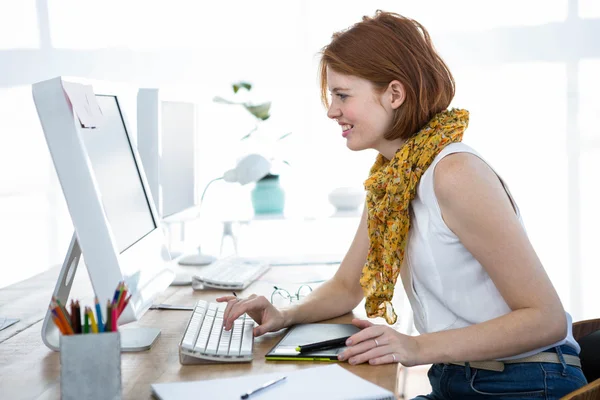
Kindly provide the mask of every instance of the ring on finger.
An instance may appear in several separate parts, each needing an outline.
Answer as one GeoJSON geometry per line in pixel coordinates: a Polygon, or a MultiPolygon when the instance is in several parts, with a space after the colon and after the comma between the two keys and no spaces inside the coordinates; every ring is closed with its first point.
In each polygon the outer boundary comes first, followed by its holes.
{"type": "Polygon", "coordinates": [[[392,354],[393,362],[397,362],[395,354],[392,353],[391,356],[392,354]]]}
{"type": "Polygon", "coordinates": [[[373,339],[375,343],[375,347],[378,347],[379,345],[378,341],[376,340],[378,339],[373,338],[375,339],[373,339]]]}

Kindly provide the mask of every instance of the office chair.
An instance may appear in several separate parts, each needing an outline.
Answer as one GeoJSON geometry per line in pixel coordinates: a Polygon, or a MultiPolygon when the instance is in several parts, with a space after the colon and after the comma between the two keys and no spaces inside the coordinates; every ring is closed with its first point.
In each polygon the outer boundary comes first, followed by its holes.
{"type": "Polygon", "coordinates": [[[582,364],[582,370],[589,383],[585,386],[561,398],[561,400],[592,400],[600,398],[600,352],[597,350],[600,349],[600,318],[598,319],[580,321],[573,323],[573,335],[576,341],[580,344],[581,348],[580,356],[582,364]]]}

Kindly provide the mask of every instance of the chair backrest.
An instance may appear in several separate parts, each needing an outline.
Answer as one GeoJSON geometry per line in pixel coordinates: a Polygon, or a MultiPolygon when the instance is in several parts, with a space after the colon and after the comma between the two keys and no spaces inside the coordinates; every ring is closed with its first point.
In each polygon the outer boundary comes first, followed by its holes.
{"type": "Polygon", "coordinates": [[[563,397],[561,400],[593,400],[600,399],[600,319],[580,321],[573,324],[573,335],[581,347],[581,351],[580,356],[582,364],[582,369],[589,383],[585,386],[563,397]]]}
{"type": "Polygon", "coordinates": [[[600,378],[600,330],[597,330],[577,340],[581,348],[580,356],[583,372],[589,383],[599,378],[600,378]]]}
{"type": "Polygon", "coordinates": [[[574,338],[579,342],[580,339],[588,335],[593,332],[600,330],[600,318],[598,319],[586,320],[573,323],[572,329],[574,338]]]}
{"type": "Polygon", "coordinates": [[[583,387],[561,398],[561,400],[596,400],[600,398],[600,378],[583,387]]]}

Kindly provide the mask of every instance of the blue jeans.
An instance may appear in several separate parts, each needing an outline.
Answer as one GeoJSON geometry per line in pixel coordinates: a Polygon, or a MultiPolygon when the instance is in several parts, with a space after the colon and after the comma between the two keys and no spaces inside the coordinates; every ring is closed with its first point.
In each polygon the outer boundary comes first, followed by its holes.
{"type": "Polygon", "coordinates": [[[433,390],[431,394],[419,396],[412,400],[489,399],[541,399],[550,400],[559,399],[563,396],[583,386],[587,383],[581,369],[564,363],[563,354],[577,355],[576,351],[568,346],[565,345],[548,350],[557,353],[562,363],[525,363],[505,364],[504,372],[499,372],[473,368],[469,366],[460,366],[449,364],[434,364],[427,373],[433,390]]]}

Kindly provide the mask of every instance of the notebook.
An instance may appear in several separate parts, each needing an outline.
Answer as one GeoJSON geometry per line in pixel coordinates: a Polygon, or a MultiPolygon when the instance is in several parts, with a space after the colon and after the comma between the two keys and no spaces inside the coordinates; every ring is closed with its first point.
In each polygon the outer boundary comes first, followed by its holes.
{"type": "Polygon", "coordinates": [[[326,366],[302,369],[291,372],[282,372],[203,381],[151,384],[152,395],[159,400],[195,400],[200,399],[223,400],[238,400],[244,394],[263,385],[268,382],[286,375],[286,379],[249,397],[250,400],[282,400],[328,399],[351,400],[395,400],[393,393],[353,374],[336,364],[326,366]]]}
{"type": "Polygon", "coordinates": [[[361,330],[352,324],[320,324],[301,324],[291,327],[285,336],[265,356],[267,360],[293,360],[297,361],[302,360],[337,361],[337,355],[343,351],[345,347],[331,349],[305,353],[301,353],[296,350],[297,346],[350,336],[361,330]]]}

